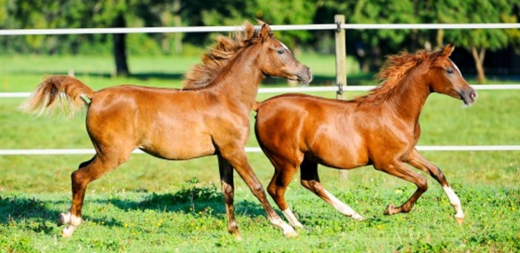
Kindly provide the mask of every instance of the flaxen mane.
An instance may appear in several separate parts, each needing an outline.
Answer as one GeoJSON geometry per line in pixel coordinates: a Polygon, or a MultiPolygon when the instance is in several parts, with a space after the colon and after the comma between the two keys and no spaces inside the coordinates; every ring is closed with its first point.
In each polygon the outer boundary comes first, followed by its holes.
{"type": "Polygon", "coordinates": [[[434,59],[435,56],[441,53],[437,52],[430,52],[423,50],[413,54],[403,51],[399,54],[387,56],[387,60],[376,77],[379,83],[379,86],[370,91],[367,95],[357,98],[354,101],[365,103],[366,101],[371,103],[385,100],[399,84],[404,75],[412,68],[421,64],[430,59],[434,59]]]}
{"type": "Polygon", "coordinates": [[[201,59],[203,64],[197,64],[190,69],[185,76],[183,89],[193,89],[206,86],[214,80],[231,58],[232,58],[243,48],[253,44],[259,41],[259,38],[254,26],[248,22],[244,23],[245,28],[242,33],[238,32],[234,34],[233,38],[222,36],[217,37],[217,41],[215,45],[206,52],[201,59]]]}

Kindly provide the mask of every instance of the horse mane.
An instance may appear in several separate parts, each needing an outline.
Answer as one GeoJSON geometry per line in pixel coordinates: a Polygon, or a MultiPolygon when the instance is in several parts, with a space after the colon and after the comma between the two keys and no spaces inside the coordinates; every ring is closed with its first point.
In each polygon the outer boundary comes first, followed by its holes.
{"type": "Polygon", "coordinates": [[[367,95],[356,98],[354,101],[359,102],[371,102],[371,103],[385,100],[392,93],[409,70],[431,59],[433,59],[441,53],[439,52],[433,52],[424,50],[420,50],[413,54],[409,53],[406,51],[402,51],[398,54],[386,56],[387,59],[380,71],[375,77],[379,84],[376,88],[372,89],[367,95]]]}
{"type": "Polygon", "coordinates": [[[227,37],[219,35],[216,39],[216,43],[201,57],[202,64],[197,64],[190,68],[185,75],[182,89],[194,89],[204,87],[211,83],[218,75],[227,64],[229,60],[236,56],[241,49],[249,46],[261,41],[258,34],[253,25],[246,21],[244,24],[244,31],[242,32],[237,31],[231,36],[227,37]]]}

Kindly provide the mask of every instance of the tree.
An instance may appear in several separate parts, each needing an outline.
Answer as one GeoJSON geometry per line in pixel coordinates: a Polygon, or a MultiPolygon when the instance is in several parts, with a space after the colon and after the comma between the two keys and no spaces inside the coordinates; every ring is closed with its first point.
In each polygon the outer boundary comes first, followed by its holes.
{"type": "MultiPolygon", "coordinates": [[[[439,0],[434,3],[439,23],[499,23],[511,21],[512,14],[511,3],[507,0],[469,0],[465,1],[449,0],[439,0]]],[[[457,30],[454,29],[445,31],[445,38],[469,50],[474,58],[478,81],[481,83],[485,82],[484,62],[486,51],[504,48],[508,45],[509,39],[507,31],[503,29],[463,29],[457,30]]]]}
{"type": "MultiPolygon", "coordinates": [[[[318,6],[345,15],[347,23],[362,24],[370,24],[374,23],[381,24],[417,23],[417,18],[415,14],[412,1],[373,0],[362,0],[355,2],[349,1],[339,2],[322,0],[318,2],[318,6]]],[[[349,43],[353,43],[359,61],[368,64],[365,59],[368,55],[365,51],[370,51],[373,68],[379,68],[382,64],[382,55],[386,53],[384,50],[395,52],[402,50],[403,44],[410,36],[410,30],[404,30],[379,29],[375,30],[348,31],[349,43]]],[[[360,67],[365,71],[369,71],[369,66],[365,65],[360,67]]]]}

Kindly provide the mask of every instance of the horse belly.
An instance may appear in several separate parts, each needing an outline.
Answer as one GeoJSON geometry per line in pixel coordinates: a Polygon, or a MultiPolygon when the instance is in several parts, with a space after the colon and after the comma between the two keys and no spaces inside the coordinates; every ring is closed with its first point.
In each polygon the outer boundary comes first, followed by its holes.
{"type": "Polygon", "coordinates": [[[211,136],[202,134],[179,135],[175,134],[174,135],[164,136],[160,136],[153,141],[139,146],[140,149],[147,153],[160,158],[171,160],[184,160],[211,155],[215,154],[215,147],[212,142],[211,136]]]}
{"type": "Polygon", "coordinates": [[[311,149],[313,154],[321,164],[331,167],[341,169],[351,169],[366,165],[369,163],[368,152],[364,149],[360,139],[344,137],[332,139],[321,137],[319,142],[315,142],[311,149]]]}

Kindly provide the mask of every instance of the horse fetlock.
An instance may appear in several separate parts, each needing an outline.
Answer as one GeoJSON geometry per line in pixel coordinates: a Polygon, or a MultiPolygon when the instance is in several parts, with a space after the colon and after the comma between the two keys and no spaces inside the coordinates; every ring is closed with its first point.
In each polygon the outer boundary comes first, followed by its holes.
{"type": "Polygon", "coordinates": [[[69,224],[71,221],[71,216],[70,212],[66,212],[68,213],[60,213],[59,217],[58,218],[57,225],[59,226],[69,224]]]}

